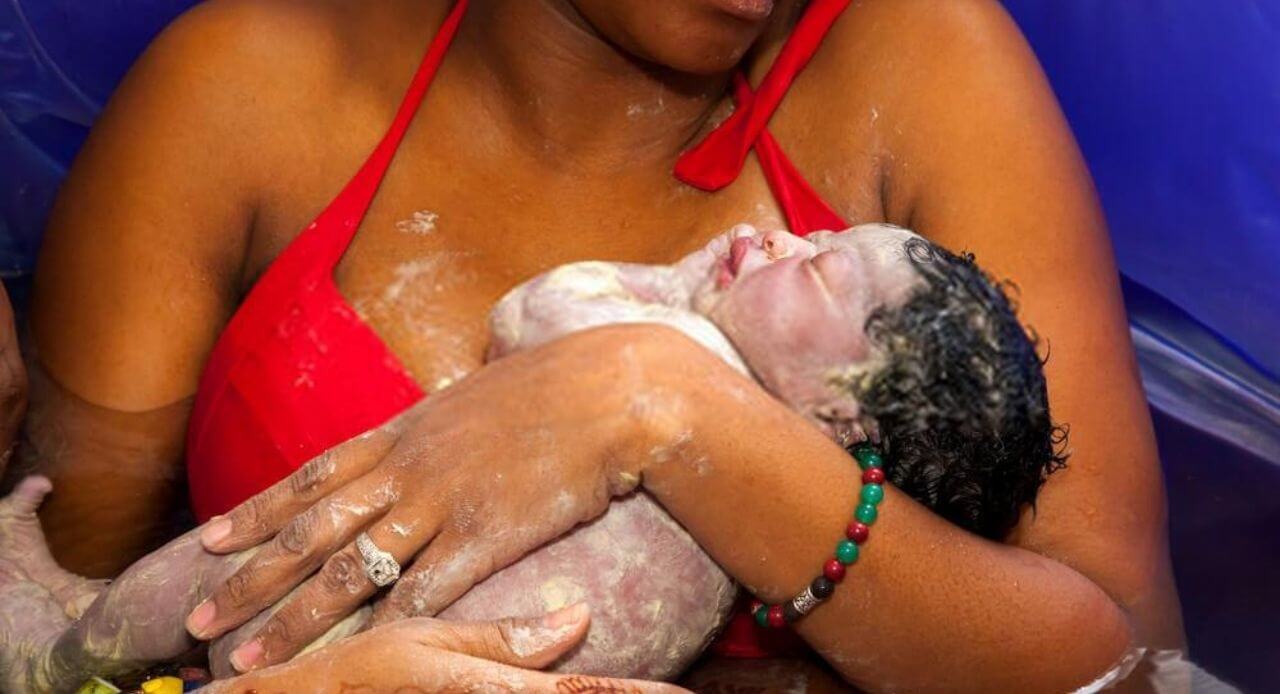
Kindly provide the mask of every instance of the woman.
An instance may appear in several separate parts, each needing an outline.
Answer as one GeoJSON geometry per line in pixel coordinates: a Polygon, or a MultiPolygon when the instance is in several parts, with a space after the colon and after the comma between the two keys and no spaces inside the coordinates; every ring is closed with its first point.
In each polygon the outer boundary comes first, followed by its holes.
{"type": "Polygon", "coordinates": [[[787,598],[810,579],[854,505],[857,485],[845,453],[686,341],[657,328],[635,326],[582,333],[482,369],[484,312],[508,287],[552,265],[586,258],[668,263],[738,221],[768,227],[796,219],[794,196],[775,199],[757,156],[742,167],[686,158],[683,174],[713,195],[671,177],[678,156],[728,115],[735,67],[778,106],[767,128],[816,193],[842,222],[898,222],[950,247],[969,248],[1022,289],[1022,315],[1052,346],[1047,371],[1055,417],[1072,425],[1072,466],[1048,480],[1037,507],[1002,545],[967,536],[889,490],[874,549],[832,598],[796,629],[846,680],[872,688],[1066,688],[1090,681],[1134,648],[1181,648],[1181,628],[1167,554],[1160,475],[1101,216],[1085,168],[1030,52],[995,1],[813,3],[807,12],[831,19],[804,34],[816,52],[790,88],[764,79],[774,62],[797,69],[785,47],[802,9],[795,2],[686,0],[656,8],[645,2],[474,0],[464,16],[444,2],[308,3],[219,1],[200,6],[165,32],[122,85],[79,158],[55,211],[38,271],[32,318],[36,362],[27,430],[31,457],[59,489],[44,516],[53,543],[70,568],[106,575],[138,557],[162,532],[201,375],[243,402],[197,405],[189,446],[196,496],[225,481],[203,509],[216,513],[341,440],[250,438],[256,432],[307,431],[312,417],[349,436],[388,419],[430,391],[472,374],[445,394],[425,398],[388,427],[339,447],[301,474],[206,529],[206,545],[222,551],[269,539],[274,568],[253,564],[188,622],[203,637],[227,631],[325,564],[236,661],[249,668],[279,663],[374,590],[361,576],[345,590],[358,556],[350,543],[362,529],[407,568],[387,605],[438,609],[496,568],[604,510],[609,496],[643,485],[733,576],[769,603],[787,598]],[[287,369],[256,372],[235,334],[295,344],[316,325],[312,307],[333,307],[347,344],[364,344],[368,373],[323,373],[331,344],[319,334],[287,369]],[[252,296],[284,297],[257,333],[228,323],[246,292],[262,277],[252,296]],[[370,401],[336,396],[322,409],[304,394],[338,378],[354,394],[385,378],[370,401]],[[311,505],[329,493],[374,511],[319,523],[311,505]],[[542,476],[491,483],[505,460],[547,458],[542,476]],[[439,47],[438,69],[418,70],[426,45],[439,47]],[[698,476],[688,460],[735,461],[698,476]],[[260,453],[282,464],[235,461],[237,451],[260,453]],[[339,234],[297,233],[333,201],[316,224],[339,234]],[[397,128],[362,170],[361,164],[393,121],[397,128]],[[262,382],[293,386],[258,398],[262,382]],[[753,431],[749,450],[726,433],[753,431]],[[657,445],[674,451],[663,462],[646,455],[657,445]],[[409,518],[418,526],[402,535],[389,529],[409,518]],[[294,394],[311,408],[291,411],[294,394]]]}

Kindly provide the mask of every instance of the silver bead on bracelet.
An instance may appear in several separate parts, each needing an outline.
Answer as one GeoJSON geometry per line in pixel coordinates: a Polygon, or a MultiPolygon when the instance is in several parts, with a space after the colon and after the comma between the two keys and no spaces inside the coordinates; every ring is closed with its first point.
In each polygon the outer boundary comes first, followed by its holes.
{"type": "Polygon", "coordinates": [[[792,601],[792,608],[801,616],[805,615],[812,611],[822,601],[813,594],[810,587],[806,587],[803,592],[797,595],[792,601]]]}

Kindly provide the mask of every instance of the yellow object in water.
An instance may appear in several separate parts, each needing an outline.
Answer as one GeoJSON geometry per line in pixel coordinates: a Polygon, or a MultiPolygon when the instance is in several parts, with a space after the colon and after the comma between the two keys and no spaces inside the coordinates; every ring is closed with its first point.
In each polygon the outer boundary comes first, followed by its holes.
{"type": "Polygon", "coordinates": [[[161,677],[144,682],[141,686],[142,690],[145,694],[183,694],[183,684],[182,680],[176,677],[161,677]]]}
{"type": "Polygon", "coordinates": [[[116,694],[122,691],[109,682],[98,677],[93,677],[81,685],[75,694],[116,694]]]}

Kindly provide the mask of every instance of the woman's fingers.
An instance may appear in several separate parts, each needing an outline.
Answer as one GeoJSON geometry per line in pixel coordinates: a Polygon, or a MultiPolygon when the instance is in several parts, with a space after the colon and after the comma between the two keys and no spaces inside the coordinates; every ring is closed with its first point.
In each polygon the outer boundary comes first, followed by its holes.
{"type": "MultiPolygon", "coordinates": [[[[264,547],[220,585],[187,617],[187,630],[198,639],[215,638],[243,624],[287,594],[318,569],[306,594],[330,598],[324,603],[309,604],[326,616],[329,608],[344,608],[358,592],[367,597],[373,590],[356,590],[355,579],[364,579],[358,554],[350,547],[357,534],[386,511],[397,498],[392,484],[376,475],[367,475],[319,502],[293,519],[264,547]],[[346,544],[350,552],[333,554],[346,544]]],[[[409,558],[431,539],[435,526],[422,525],[422,531],[414,537],[395,537],[398,550],[409,558]]],[[[322,620],[331,625],[353,610],[353,606],[332,620],[322,620]]]]}
{"type": "Polygon", "coordinates": [[[539,618],[476,623],[453,623],[424,618],[408,620],[374,629],[306,655],[284,666],[267,668],[229,680],[218,680],[207,688],[212,694],[268,690],[325,692],[356,689],[372,691],[492,691],[569,692],[679,692],[685,690],[666,684],[586,676],[551,674],[528,669],[547,666],[580,642],[586,633],[589,621],[585,605],[576,605],[539,618]]]}
{"type": "Polygon", "coordinates": [[[207,550],[218,553],[228,553],[253,547],[268,539],[293,518],[335,490],[367,473],[392,449],[399,437],[399,426],[394,421],[361,435],[331,449],[311,460],[285,479],[241,504],[226,515],[210,520],[201,531],[201,540],[207,550]]]}
{"type": "Polygon", "coordinates": [[[414,618],[392,625],[390,629],[403,629],[407,637],[420,645],[458,653],[521,668],[540,669],[549,665],[583,640],[590,624],[590,611],[586,603],[577,603],[539,617],[531,618],[512,618],[483,622],[452,622],[428,618],[414,618]]]}
{"type": "Polygon", "coordinates": [[[450,605],[476,584],[486,579],[506,563],[497,561],[490,538],[481,536],[464,536],[446,529],[419,555],[392,588],[388,596],[375,605],[373,623],[377,625],[412,617],[434,616],[450,605]]]}
{"type": "MultiPolygon", "coordinates": [[[[241,672],[284,662],[326,633],[331,627],[364,604],[381,586],[375,584],[366,568],[366,561],[356,540],[329,557],[319,571],[304,584],[273,613],[251,639],[237,648],[230,656],[231,664],[241,672]]],[[[372,545],[365,548],[373,554],[386,552],[396,565],[406,562],[430,541],[437,524],[419,521],[410,527],[408,519],[393,514],[372,526],[367,532],[372,545]]]]}

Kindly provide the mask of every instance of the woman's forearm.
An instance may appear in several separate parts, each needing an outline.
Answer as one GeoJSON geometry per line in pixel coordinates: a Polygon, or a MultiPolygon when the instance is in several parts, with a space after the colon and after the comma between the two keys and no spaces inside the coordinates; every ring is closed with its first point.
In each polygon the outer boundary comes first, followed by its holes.
{"type": "Polygon", "coordinates": [[[48,476],[56,489],[39,512],[53,554],[67,571],[90,577],[111,577],[177,532],[171,527],[173,510],[184,505],[181,498],[182,446],[190,402],[185,400],[160,409],[137,413],[116,412],[87,403],[49,377],[34,359],[29,361],[30,406],[16,457],[8,474],[11,480],[30,473],[48,476]]]}
{"type": "MultiPolygon", "coordinates": [[[[904,495],[886,487],[886,498],[861,557],[832,597],[796,626],[799,633],[851,681],[883,689],[1065,690],[1086,683],[1114,665],[1128,650],[1132,634],[1124,613],[1094,582],[1066,566],[1030,552],[989,542],[953,527],[904,495]]],[[[644,472],[644,485],[721,565],[764,601],[789,600],[814,578],[841,538],[858,496],[860,473],[848,454],[756,386],[690,346],[688,353],[669,361],[658,378],[671,381],[687,428],[670,429],[644,472]]]]}

